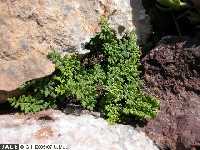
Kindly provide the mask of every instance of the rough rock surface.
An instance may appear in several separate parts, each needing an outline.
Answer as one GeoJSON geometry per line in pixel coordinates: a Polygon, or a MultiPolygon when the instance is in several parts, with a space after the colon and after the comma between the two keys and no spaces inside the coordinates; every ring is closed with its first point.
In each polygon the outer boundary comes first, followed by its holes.
{"type": "Polygon", "coordinates": [[[38,113],[34,115],[0,115],[0,131],[1,135],[7,135],[5,136],[0,136],[0,143],[21,143],[25,144],[29,143],[34,144],[63,144],[67,145],[70,150],[128,150],[159,150],[148,137],[142,132],[137,130],[130,126],[124,125],[109,125],[106,121],[101,118],[95,118],[94,116],[87,114],[83,114],[79,116],[71,115],[66,115],[58,111],[53,110],[49,110],[38,113]]]}
{"type": "MultiPolygon", "coordinates": [[[[140,40],[145,38],[150,32],[150,28],[148,18],[145,13],[141,0],[30,0],[26,1],[22,0],[0,0],[0,82],[0,91],[10,91],[14,90],[25,81],[48,75],[54,70],[52,65],[45,57],[49,51],[56,49],[62,52],[69,52],[77,50],[81,53],[82,51],[83,44],[91,38],[99,29],[99,22],[100,16],[104,15],[109,16],[110,22],[114,28],[118,31],[119,35],[123,32],[129,30],[133,30],[138,25],[137,33],[140,40]]],[[[4,99],[0,97],[0,102],[4,99]]]]}
{"type": "Polygon", "coordinates": [[[145,56],[142,61],[144,66],[144,78],[146,82],[149,92],[159,97],[161,102],[161,106],[160,111],[156,119],[151,121],[147,124],[146,131],[163,149],[182,150],[189,150],[193,148],[194,150],[200,148],[200,46],[199,37],[193,39],[187,38],[165,37],[149,54],[145,56]]]}

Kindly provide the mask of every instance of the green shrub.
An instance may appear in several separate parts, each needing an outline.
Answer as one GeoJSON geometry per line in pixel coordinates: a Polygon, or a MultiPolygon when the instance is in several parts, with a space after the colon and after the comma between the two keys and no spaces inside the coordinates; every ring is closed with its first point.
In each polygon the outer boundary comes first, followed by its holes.
{"type": "Polygon", "coordinates": [[[143,93],[141,89],[142,82],[139,77],[140,73],[138,69],[140,66],[140,52],[136,42],[136,38],[133,33],[124,35],[124,38],[118,39],[114,31],[109,26],[106,20],[104,18],[101,22],[101,32],[99,33],[86,44],[86,48],[91,52],[83,56],[75,55],[61,57],[59,53],[54,52],[49,55],[49,59],[56,65],[56,70],[54,74],[47,78],[40,80],[30,82],[23,87],[24,95],[19,97],[10,99],[11,105],[26,112],[34,112],[48,108],[54,108],[58,103],[58,102],[67,100],[67,97],[73,97],[76,103],[78,103],[83,107],[90,110],[97,110],[103,113],[105,117],[112,123],[121,121],[126,116],[135,117],[139,119],[148,119],[154,117],[159,106],[158,101],[154,98],[143,93]]]}
{"type": "Polygon", "coordinates": [[[17,99],[15,97],[10,99],[9,100],[11,104],[14,108],[16,108],[20,107],[20,109],[26,113],[31,112],[36,112],[40,111],[44,109],[51,108],[49,107],[53,108],[55,107],[55,103],[53,99],[52,102],[45,100],[47,99],[43,100],[39,99],[36,97],[28,95],[28,96],[23,95],[21,96],[17,99]]]}

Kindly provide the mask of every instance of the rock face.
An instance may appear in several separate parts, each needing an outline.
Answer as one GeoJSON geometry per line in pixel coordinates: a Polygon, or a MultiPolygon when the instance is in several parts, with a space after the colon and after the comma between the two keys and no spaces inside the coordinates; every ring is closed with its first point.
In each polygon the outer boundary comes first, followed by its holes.
{"type": "Polygon", "coordinates": [[[0,115],[0,131],[1,135],[7,135],[5,136],[0,136],[0,143],[16,143],[29,144],[27,143],[36,144],[64,144],[71,150],[109,150],[113,149],[118,150],[159,150],[148,137],[146,137],[144,133],[133,128],[133,127],[125,125],[110,125],[104,120],[100,118],[96,118],[92,115],[86,114],[78,116],[70,115],[66,115],[58,111],[47,110],[49,111],[40,112],[34,115],[0,115]]]}
{"type": "MultiPolygon", "coordinates": [[[[99,18],[103,15],[109,16],[111,25],[118,31],[119,35],[126,30],[133,30],[138,24],[138,28],[137,30],[139,41],[144,41],[150,32],[150,28],[148,19],[143,8],[141,0],[72,0],[31,0],[27,1],[21,0],[0,0],[0,82],[0,93],[11,91],[15,90],[20,85],[26,81],[48,75],[54,71],[54,67],[45,57],[49,51],[55,49],[61,52],[66,52],[77,51],[82,52],[83,44],[91,38],[95,33],[99,31],[99,18]]],[[[5,93],[0,95],[0,101],[5,100],[5,93]]]]}
{"type": "Polygon", "coordinates": [[[163,145],[163,149],[167,149],[167,147],[174,150],[188,150],[193,148],[196,149],[200,148],[200,56],[199,37],[194,39],[186,38],[166,37],[142,60],[144,67],[145,77],[146,84],[150,90],[149,92],[159,97],[161,105],[160,111],[156,119],[149,122],[146,128],[146,132],[159,144],[163,145]]]}

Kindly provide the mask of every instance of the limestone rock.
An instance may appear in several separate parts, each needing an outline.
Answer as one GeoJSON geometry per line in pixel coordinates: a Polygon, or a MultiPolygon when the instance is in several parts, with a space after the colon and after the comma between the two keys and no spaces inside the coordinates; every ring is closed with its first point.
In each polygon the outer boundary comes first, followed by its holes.
{"type": "Polygon", "coordinates": [[[0,136],[0,143],[14,143],[29,144],[27,143],[36,144],[64,144],[71,150],[109,150],[113,149],[118,150],[159,150],[153,143],[143,132],[139,131],[132,127],[127,125],[109,125],[106,121],[101,118],[96,118],[92,115],[86,114],[78,116],[72,115],[66,115],[58,111],[49,110],[31,115],[0,115],[0,131],[1,135],[7,135],[5,136],[0,136]]]}
{"type": "MultiPolygon", "coordinates": [[[[0,93],[4,93],[1,91],[6,91],[3,95],[7,92],[13,91],[23,83],[29,80],[34,79],[48,75],[54,71],[53,66],[47,59],[45,56],[52,50],[57,50],[63,53],[77,50],[78,52],[82,53],[84,43],[87,41],[99,31],[99,18],[103,15],[109,16],[111,25],[117,30],[119,35],[126,30],[133,30],[138,24],[137,32],[139,41],[144,41],[150,32],[150,28],[148,20],[148,16],[146,16],[141,0],[30,0],[26,1],[22,0],[0,0],[0,93]]],[[[0,96],[0,102],[4,99],[0,96]]]]}
{"type": "Polygon", "coordinates": [[[54,66],[45,56],[38,53],[30,53],[31,56],[27,56],[22,59],[9,61],[2,61],[0,65],[0,102],[5,100],[9,97],[18,93],[15,89],[16,89],[25,81],[27,81],[36,78],[40,78],[46,75],[50,74],[55,70],[54,66]]]}
{"type": "Polygon", "coordinates": [[[18,60],[14,60],[7,62],[2,62],[0,65],[0,87],[5,89],[1,89],[1,90],[12,91],[12,90],[17,88],[22,82],[26,80],[30,80],[34,78],[38,78],[42,77],[46,74],[49,74],[54,71],[54,65],[47,59],[43,55],[35,54],[32,53],[30,57],[23,58],[25,59],[18,60]]]}

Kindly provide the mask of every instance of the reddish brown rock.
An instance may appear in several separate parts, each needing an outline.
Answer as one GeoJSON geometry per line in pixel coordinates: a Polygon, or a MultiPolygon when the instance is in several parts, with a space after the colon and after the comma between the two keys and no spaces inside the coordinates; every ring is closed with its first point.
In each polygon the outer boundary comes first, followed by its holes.
{"type": "Polygon", "coordinates": [[[193,39],[187,38],[183,38],[169,37],[164,39],[152,50],[143,58],[142,62],[144,66],[144,73],[148,92],[152,93],[160,99],[161,106],[160,107],[160,111],[155,119],[149,122],[145,128],[149,136],[157,142],[157,144],[161,146],[161,149],[183,150],[198,149],[200,144],[200,121],[200,55],[199,38],[193,39]]]}

